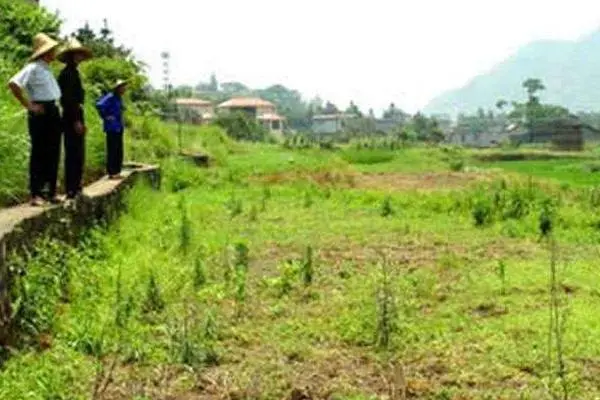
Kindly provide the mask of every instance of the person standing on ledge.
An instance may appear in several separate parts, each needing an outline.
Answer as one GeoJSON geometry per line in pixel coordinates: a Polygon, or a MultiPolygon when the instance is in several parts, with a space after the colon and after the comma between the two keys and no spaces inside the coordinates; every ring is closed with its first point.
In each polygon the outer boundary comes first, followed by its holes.
{"type": "Polygon", "coordinates": [[[44,189],[47,185],[47,194],[46,199],[54,203],[58,202],[56,194],[58,171],[60,157],[61,125],[61,120],[57,102],[61,96],[60,88],[50,68],[50,64],[55,58],[55,51],[60,44],[45,34],[41,33],[35,36],[33,40],[33,52],[28,64],[9,80],[9,87],[15,97],[28,112],[28,126],[31,144],[30,149],[29,172],[29,186],[32,205],[41,206],[45,204],[44,189]]]}
{"type": "Polygon", "coordinates": [[[84,119],[84,102],[85,94],[78,69],[80,63],[92,57],[92,51],[82,45],[77,39],[72,38],[61,51],[57,58],[66,65],[59,75],[58,81],[62,93],[61,102],[63,113],[64,145],[65,151],[65,186],[68,200],[73,200],[82,193],[82,186],[85,152],[85,135],[87,130],[84,119]]]}
{"type": "Polygon", "coordinates": [[[123,145],[124,124],[123,119],[123,102],[122,98],[127,88],[127,81],[120,80],[113,86],[113,90],[98,100],[96,107],[103,121],[103,127],[106,134],[106,168],[110,179],[121,179],[121,174],[124,154],[123,145]]]}

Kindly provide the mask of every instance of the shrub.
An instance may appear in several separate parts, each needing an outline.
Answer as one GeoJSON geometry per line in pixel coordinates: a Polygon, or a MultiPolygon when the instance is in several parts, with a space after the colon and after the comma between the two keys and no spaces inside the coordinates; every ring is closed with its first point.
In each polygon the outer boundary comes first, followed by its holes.
{"type": "Polygon", "coordinates": [[[393,215],[394,211],[392,205],[391,198],[388,196],[386,196],[382,203],[380,213],[382,217],[388,217],[393,215]]]}
{"type": "Polygon", "coordinates": [[[481,227],[488,224],[492,222],[493,218],[493,211],[491,206],[489,202],[482,199],[476,202],[473,208],[472,213],[474,220],[475,226],[481,227]]]}
{"type": "Polygon", "coordinates": [[[162,297],[159,285],[156,279],[154,272],[151,272],[148,281],[147,287],[146,296],[143,306],[143,310],[145,313],[154,312],[161,312],[166,306],[165,302],[162,297]]]}
{"type": "Polygon", "coordinates": [[[0,0],[0,9],[2,9],[0,16],[0,54],[2,54],[2,58],[20,63],[24,62],[30,55],[31,49],[31,45],[33,38],[37,33],[42,32],[57,38],[60,27],[60,21],[56,15],[50,13],[43,8],[38,7],[27,1],[0,0]]]}
{"type": "Polygon", "coordinates": [[[216,125],[222,127],[227,133],[231,137],[237,140],[260,141],[268,141],[269,132],[253,118],[242,112],[233,112],[218,116],[215,122],[216,125]]]}
{"type": "Polygon", "coordinates": [[[450,170],[455,172],[459,172],[464,170],[465,166],[465,162],[463,159],[459,159],[458,158],[451,160],[449,163],[450,170]]]}
{"type": "Polygon", "coordinates": [[[373,149],[363,150],[351,149],[347,149],[341,153],[341,158],[349,163],[354,164],[372,165],[373,164],[384,163],[392,161],[395,157],[394,151],[386,149],[373,149]]]}

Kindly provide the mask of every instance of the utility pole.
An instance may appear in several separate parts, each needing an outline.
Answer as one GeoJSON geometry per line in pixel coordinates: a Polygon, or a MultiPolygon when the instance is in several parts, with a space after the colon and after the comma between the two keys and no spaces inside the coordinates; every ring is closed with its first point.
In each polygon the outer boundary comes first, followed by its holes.
{"type": "Polygon", "coordinates": [[[172,94],[172,86],[170,72],[171,71],[170,64],[170,53],[167,51],[163,51],[161,55],[163,67],[163,79],[164,91],[166,95],[168,108],[169,112],[171,112],[171,109],[174,115],[171,116],[177,118],[178,128],[178,143],[179,153],[182,154],[182,124],[180,112],[179,108],[177,104],[173,103],[172,94]]]}

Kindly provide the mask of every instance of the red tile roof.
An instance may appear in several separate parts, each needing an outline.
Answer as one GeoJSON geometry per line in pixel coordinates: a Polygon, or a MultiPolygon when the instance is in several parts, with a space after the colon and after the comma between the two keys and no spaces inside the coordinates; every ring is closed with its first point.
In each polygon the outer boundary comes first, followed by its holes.
{"type": "Polygon", "coordinates": [[[212,104],[210,101],[194,98],[177,98],[176,100],[175,98],[175,103],[179,105],[198,106],[208,106],[212,104]]]}
{"type": "Polygon", "coordinates": [[[221,108],[256,107],[270,108],[274,108],[275,106],[274,104],[268,101],[258,98],[240,97],[236,97],[238,98],[233,98],[220,104],[218,107],[221,108]]]}

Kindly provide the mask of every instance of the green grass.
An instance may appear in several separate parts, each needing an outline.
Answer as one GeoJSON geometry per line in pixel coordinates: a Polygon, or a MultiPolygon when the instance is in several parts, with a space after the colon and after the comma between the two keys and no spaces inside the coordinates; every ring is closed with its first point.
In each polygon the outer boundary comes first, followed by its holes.
{"type": "MultiPolygon", "coordinates": [[[[128,211],[106,231],[98,228],[88,234],[77,250],[49,241],[39,245],[37,256],[23,264],[13,259],[13,267],[26,266],[18,317],[25,341],[8,359],[0,373],[0,399],[89,398],[100,381],[99,398],[188,398],[193,396],[280,399],[304,392],[315,398],[359,399],[382,398],[398,387],[410,398],[437,399],[548,399],[548,245],[539,235],[539,216],[548,198],[557,203],[553,227],[560,254],[559,271],[568,312],[564,341],[571,398],[594,399],[600,395],[597,369],[600,364],[597,312],[600,296],[594,284],[600,277],[597,270],[600,197],[583,180],[567,187],[526,179],[530,172],[502,163],[494,165],[518,176],[497,173],[492,180],[442,191],[379,187],[377,177],[428,172],[450,173],[450,160],[464,158],[468,167],[475,164],[467,153],[441,149],[400,149],[386,161],[356,163],[336,153],[314,150],[284,150],[275,146],[222,143],[211,136],[189,142],[221,151],[220,162],[211,169],[199,169],[178,159],[163,161],[164,185],[159,193],[140,185],[130,193],[128,211]],[[386,347],[379,341],[384,303],[390,340],[386,347]],[[477,227],[473,214],[477,204],[485,204],[486,224],[477,227]],[[380,296],[384,270],[390,281],[386,301],[380,296]],[[361,189],[361,179],[370,179],[369,189],[361,189]],[[309,246],[313,250],[312,263],[306,261],[309,246]],[[499,263],[504,264],[504,279],[499,274],[499,263]]],[[[567,169],[568,162],[551,161],[555,170],[567,169]]],[[[545,170],[539,162],[529,162],[530,170],[545,170]]],[[[558,181],[575,179],[565,173],[558,181]]]]}
{"type": "Polygon", "coordinates": [[[596,162],[588,160],[579,161],[575,160],[553,160],[551,161],[512,161],[489,163],[485,167],[496,168],[500,168],[509,171],[513,171],[522,174],[544,179],[558,183],[579,186],[600,185],[600,173],[596,171],[596,162]]]}

